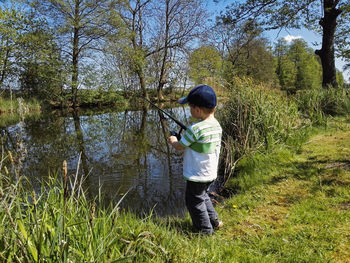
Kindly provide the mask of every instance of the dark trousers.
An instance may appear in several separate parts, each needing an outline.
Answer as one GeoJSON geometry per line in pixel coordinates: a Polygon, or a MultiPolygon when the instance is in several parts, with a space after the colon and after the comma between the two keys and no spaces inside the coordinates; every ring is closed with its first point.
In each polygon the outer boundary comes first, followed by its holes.
{"type": "Polygon", "coordinates": [[[219,223],[218,220],[218,215],[214,208],[212,203],[209,197],[207,192],[211,182],[207,183],[201,183],[197,182],[187,181],[186,188],[185,198],[186,206],[190,214],[192,221],[193,225],[196,230],[205,234],[213,234],[213,228],[217,227],[219,223]]]}

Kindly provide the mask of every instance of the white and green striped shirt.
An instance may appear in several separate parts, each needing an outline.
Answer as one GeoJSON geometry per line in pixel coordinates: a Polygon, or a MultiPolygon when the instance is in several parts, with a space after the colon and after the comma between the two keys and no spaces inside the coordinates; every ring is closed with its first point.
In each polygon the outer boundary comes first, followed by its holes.
{"type": "Polygon", "coordinates": [[[185,133],[180,140],[180,144],[185,147],[183,166],[183,175],[188,180],[196,182],[210,182],[216,179],[221,143],[222,130],[218,121],[214,118],[202,121],[193,124],[187,128],[185,133]]]}

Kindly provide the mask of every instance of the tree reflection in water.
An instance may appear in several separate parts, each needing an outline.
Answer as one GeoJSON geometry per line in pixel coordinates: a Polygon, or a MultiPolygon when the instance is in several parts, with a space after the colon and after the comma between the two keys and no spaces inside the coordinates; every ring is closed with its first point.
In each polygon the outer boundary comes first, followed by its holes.
{"type": "MultiPolygon", "coordinates": [[[[36,119],[27,119],[22,127],[24,131],[22,140],[27,151],[26,158],[23,163],[22,173],[28,177],[32,184],[39,188],[41,181],[61,168],[63,160],[67,160],[68,164],[69,174],[74,175],[79,166],[78,174],[85,177],[84,186],[88,194],[92,198],[98,194],[100,186],[105,204],[116,202],[127,193],[122,202],[122,207],[141,213],[147,212],[151,209],[160,216],[169,215],[183,215],[184,206],[184,190],[185,182],[182,176],[181,153],[177,153],[166,143],[170,131],[179,129],[171,120],[166,120],[162,114],[157,111],[145,108],[137,111],[111,112],[93,115],[80,114],[75,112],[66,115],[48,114],[36,119]]],[[[16,151],[16,144],[18,128],[16,124],[3,129],[2,144],[5,150],[16,151]]],[[[174,108],[169,110],[172,115],[184,123],[188,114],[183,108],[174,108]]]]}

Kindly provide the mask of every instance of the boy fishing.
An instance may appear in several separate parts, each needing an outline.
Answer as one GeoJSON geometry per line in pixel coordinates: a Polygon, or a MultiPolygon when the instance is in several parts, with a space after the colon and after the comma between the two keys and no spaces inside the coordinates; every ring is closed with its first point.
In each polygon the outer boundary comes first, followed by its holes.
{"type": "Polygon", "coordinates": [[[183,165],[183,175],[186,180],[186,187],[185,198],[186,206],[190,214],[194,229],[201,233],[210,235],[214,233],[214,230],[222,227],[223,223],[219,221],[218,216],[208,195],[208,190],[210,185],[217,177],[217,172],[221,143],[222,130],[219,122],[215,119],[214,114],[217,103],[216,95],[213,89],[207,85],[198,85],[192,89],[186,97],[179,99],[180,104],[189,104],[191,115],[199,121],[187,127],[186,131],[179,141],[176,136],[169,136],[169,143],[177,150],[184,150],[183,165]]]}

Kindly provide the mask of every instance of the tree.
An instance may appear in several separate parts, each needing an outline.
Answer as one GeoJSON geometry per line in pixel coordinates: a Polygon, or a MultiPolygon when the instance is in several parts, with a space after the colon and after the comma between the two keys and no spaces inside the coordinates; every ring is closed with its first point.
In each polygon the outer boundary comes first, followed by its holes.
{"type": "Polygon", "coordinates": [[[335,44],[346,43],[340,39],[345,38],[348,30],[341,30],[349,26],[350,20],[350,4],[348,0],[324,0],[320,2],[315,0],[274,0],[270,1],[260,0],[247,0],[241,3],[236,2],[231,5],[226,13],[221,16],[221,19],[227,23],[237,24],[237,22],[252,18],[258,21],[261,26],[266,30],[288,28],[299,28],[303,27],[314,30],[317,30],[322,33],[322,48],[314,52],[320,57],[322,65],[323,79],[322,83],[324,87],[332,86],[336,86],[335,51],[335,44]],[[339,42],[334,41],[339,38],[339,42]]]}
{"type": "Polygon", "coordinates": [[[190,55],[189,62],[190,69],[189,74],[190,78],[197,84],[203,83],[206,78],[211,77],[219,76],[221,71],[222,63],[222,59],[220,54],[216,48],[212,46],[204,46],[197,49],[190,55]]]}
{"type": "Polygon", "coordinates": [[[15,73],[16,61],[16,57],[18,57],[20,37],[21,32],[23,29],[24,21],[22,13],[14,8],[4,6],[3,8],[0,8],[0,67],[0,88],[8,76],[15,73]]]}
{"type": "Polygon", "coordinates": [[[71,62],[71,89],[72,103],[73,107],[78,107],[77,94],[79,82],[79,68],[83,58],[87,57],[88,52],[100,51],[99,44],[108,33],[111,33],[111,27],[109,27],[110,11],[117,1],[111,0],[102,0],[98,1],[92,0],[28,0],[32,7],[50,21],[52,25],[59,34],[59,38],[62,43],[60,46],[71,62]]]}
{"type": "Polygon", "coordinates": [[[143,96],[148,96],[146,86],[154,86],[157,91],[158,98],[162,100],[162,91],[165,85],[168,84],[171,78],[171,69],[175,63],[174,62],[176,55],[186,51],[188,44],[199,36],[204,23],[205,13],[203,9],[201,0],[163,0],[159,1],[151,0],[135,0],[133,1],[126,1],[125,7],[120,9],[120,13],[126,30],[122,33],[126,38],[120,37],[115,43],[115,49],[120,50],[129,70],[138,77],[143,96]]]}
{"type": "Polygon", "coordinates": [[[307,47],[307,44],[304,40],[297,39],[292,42],[287,55],[294,65],[296,73],[295,79],[295,83],[294,85],[296,90],[309,89],[314,89],[320,87],[321,81],[321,68],[319,63],[316,59],[314,54],[312,50],[307,47]]]}
{"type": "Polygon", "coordinates": [[[12,78],[11,82],[22,85],[16,88],[26,92],[27,95],[42,96],[54,94],[53,89],[61,84],[60,72],[62,64],[57,46],[54,42],[52,34],[43,20],[39,19],[34,13],[19,6],[13,5],[9,7],[5,5],[1,8],[0,13],[1,32],[0,37],[0,50],[1,72],[0,85],[8,78],[12,78]]]}
{"type": "Polygon", "coordinates": [[[274,51],[277,58],[277,69],[276,71],[279,81],[282,90],[286,90],[290,94],[294,94],[297,90],[308,89],[316,89],[321,86],[322,76],[322,71],[320,63],[312,49],[308,48],[307,43],[304,41],[299,39],[295,40],[288,46],[285,40],[280,39],[277,44],[274,51]]]}
{"type": "Polygon", "coordinates": [[[59,49],[53,39],[53,35],[43,27],[34,27],[23,35],[23,40],[21,43],[20,48],[21,58],[18,63],[20,70],[19,78],[21,85],[21,90],[25,92],[27,95],[36,96],[46,101],[59,100],[62,95],[62,87],[64,82],[63,78],[64,74],[64,63],[61,58],[59,49]]]}
{"type": "Polygon", "coordinates": [[[154,54],[159,53],[159,60],[157,63],[159,67],[157,79],[157,91],[158,99],[162,99],[162,91],[164,87],[169,81],[169,71],[174,64],[175,54],[189,49],[185,47],[194,40],[200,37],[205,26],[205,19],[206,13],[202,6],[202,0],[163,0],[161,1],[155,1],[153,8],[155,10],[154,15],[156,19],[156,28],[158,29],[152,39],[151,46],[157,47],[153,50],[150,50],[147,56],[154,54]]]}
{"type": "Polygon", "coordinates": [[[116,49],[122,53],[121,58],[126,60],[127,66],[132,73],[136,74],[139,80],[140,85],[142,93],[144,97],[148,98],[146,87],[145,71],[146,59],[146,49],[144,41],[145,29],[145,25],[147,18],[146,16],[149,11],[148,7],[151,1],[151,0],[137,0],[133,1],[126,1],[125,5],[120,7],[120,11],[119,12],[124,25],[122,34],[123,36],[120,40],[118,37],[115,45],[117,45],[116,49]]]}
{"type": "Polygon", "coordinates": [[[234,76],[248,76],[260,81],[271,82],[275,82],[275,63],[271,52],[269,49],[267,40],[262,35],[262,28],[253,20],[248,20],[234,25],[223,20],[219,19],[214,32],[214,42],[221,52],[224,59],[224,78],[230,82],[234,76]]]}
{"type": "Polygon", "coordinates": [[[295,91],[295,81],[296,71],[295,64],[289,59],[288,55],[289,47],[286,41],[282,39],[280,39],[276,45],[275,48],[274,52],[277,59],[277,64],[276,73],[282,90],[286,90],[288,94],[289,93],[294,93],[295,91]]]}

